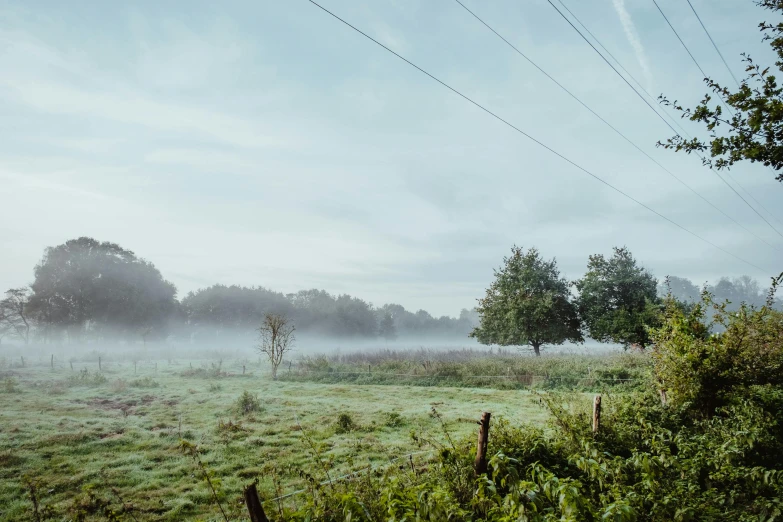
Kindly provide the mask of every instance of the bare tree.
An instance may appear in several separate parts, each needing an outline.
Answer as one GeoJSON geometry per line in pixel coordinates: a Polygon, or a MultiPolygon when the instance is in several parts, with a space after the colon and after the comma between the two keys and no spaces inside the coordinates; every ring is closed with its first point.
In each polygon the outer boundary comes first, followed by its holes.
{"type": "Polygon", "coordinates": [[[272,365],[272,371],[273,379],[277,380],[277,370],[283,359],[284,355],[292,349],[295,338],[294,333],[295,327],[286,316],[279,314],[275,314],[267,313],[260,328],[258,328],[259,336],[259,343],[257,346],[258,351],[267,356],[272,365]]]}
{"type": "Polygon", "coordinates": [[[0,301],[0,331],[11,334],[23,341],[27,345],[29,341],[30,325],[30,320],[28,316],[29,289],[25,288],[17,288],[6,291],[6,298],[0,301]]]}

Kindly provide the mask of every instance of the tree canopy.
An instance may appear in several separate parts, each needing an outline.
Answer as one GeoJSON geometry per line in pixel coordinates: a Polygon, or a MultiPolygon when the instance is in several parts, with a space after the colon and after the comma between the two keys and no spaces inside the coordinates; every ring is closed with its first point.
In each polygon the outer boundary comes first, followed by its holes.
{"type": "Polygon", "coordinates": [[[79,339],[88,329],[93,336],[120,335],[130,338],[165,335],[169,319],[178,305],[175,286],[164,279],[159,271],[150,263],[136,257],[134,253],[110,242],[101,242],[85,236],[47,249],[42,260],[36,267],[29,304],[30,310],[49,335],[65,331],[79,339]]]}
{"type": "MultiPolygon", "coordinates": [[[[783,90],[769,67],[764,67],[754,62],[749,54],[742,54],[747,76],[734,91],[710,78],[703,79],[713,94],[707,94],[695,108],[685,108],[676,101],[671,101],[661,96],[662,103],[672,107],[691,120],[703,123],[710,135],[707,141],[697,138],[687,139],[679,135],[669,138],[666,143],[658,142],[659,146],[677,151],[709,153],[703,160],[704,164],[719,169],[726,169],[741,161],[759,162],[777,172],[776,180],[783,181],[783,115],[783,90]],[[731,107],[728,115],[724,114],[721,100],[731,107]]],[[[778,58],[773,66],[783,73],[783,22],[771,23],[763,22],[758,25],[778,58]]],[[[759,0],[757,5],[777,13],[783,12],[783,0],[759,0]]]]}
{"type": "Polygon", "coordinates": [[[626,346],[633,345],[648,346],[650,339],[647,327],[657,325],[659,321],[660,301],[657,295],[657,281],[650,272],[638,265],[629,250],[624,247],[615,249],[612,257],[608,259],[600,254],[590,256],[586,275],[574,284],[579,291],[577,302],[578,309],[590,337],[601,342],[614,342],[626,346]]]}
{"type": "Polygon", "coordinates": [[[540,347],[546,344],[558,345],[568,341],[583,342],[580,330],[580,323],[576,308],[570,299],[569,282],[561,278],[555,260],[545,261],[536,249],[532,248],[525,252],[522,248],[513,246],[511,256],[504,258],[504,266],[495,271],[495,279],[487,290],[485,298],[479,300],[478,311],[481,323],[471,333],[480,343],[518,346],[531,345],[536,355],[540,355],[540,347]]]}

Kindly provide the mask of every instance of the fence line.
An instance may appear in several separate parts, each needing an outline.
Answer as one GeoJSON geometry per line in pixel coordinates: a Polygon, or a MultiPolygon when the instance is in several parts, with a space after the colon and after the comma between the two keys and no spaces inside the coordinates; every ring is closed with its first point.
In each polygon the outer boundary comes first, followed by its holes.
{"type": "Polygon", "coordinates": [[[639,381],[642,379],[631,378],[585,377],[576,377],[554,376],[525,374],[485,375],[455,375],[421,374],[399,373],[371,372],[356,371],[354,372],[339,372],[307,370],[298,369],[293,373],[304,373],[322,375],[326,376],[331,375],[362,375],[421,378],[456,378],[460,379],[471,378],[499,378],[518,379],[522,378],[550,380],[574,380],[611,381],[624,382],[639,381]]]}

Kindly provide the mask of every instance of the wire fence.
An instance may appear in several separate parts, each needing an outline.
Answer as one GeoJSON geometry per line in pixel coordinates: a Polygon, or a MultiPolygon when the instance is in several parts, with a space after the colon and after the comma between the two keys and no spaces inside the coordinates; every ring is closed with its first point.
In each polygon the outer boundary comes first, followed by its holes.
{"type": "Polygon", "coordinates": [[[481,379],[542,380],[592,381],[609,382],[638,382],[642,380],[638,378],[623,378],[592,376],[553,376],[547,375],[525,374],[473,375],[460,374],[460,375],[418,373],[399,373],[364,371],[325,371],[297,369],[286,375],[309,374],[307,375],[328,376],[341,375],[397,377],[408,378],[431,378],[454,379],[481,379]]]}

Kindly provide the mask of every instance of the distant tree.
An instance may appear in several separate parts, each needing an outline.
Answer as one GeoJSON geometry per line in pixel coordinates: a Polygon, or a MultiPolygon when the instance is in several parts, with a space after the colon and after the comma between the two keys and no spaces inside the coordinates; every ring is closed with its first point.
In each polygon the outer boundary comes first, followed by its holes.
{"type": "Polygon", "coordinates": [[[335,302],[335,312],[330,321],[330,333],[337,337],[356,337],[373,338],[377,335],[378,327],[375,314],[372,305],[361,299],[347,295],[340,295],[335,302]]]}
{"type": "MultiPolygon", "coordinates": [[[[780,172],[783,167],[783,91],[774,74],[769,74],[770,67],[764,68],[753,61],[749,55],[742,53],[747,75],[735,92],[708,77],[703,80],[716,98],[708,93],[694,109],[683,108],[676,100],[672,102],[661,95],[661,103],[674,108],[692,121],[701,122],[710,134],[710,139],[705,142],[699,138],[686,139],[678,135],[668,139],[666,143],[658,142],[659,146],[677,151],[709,153],[703,160],[704,164],[720,169],[726,169],[741,161],[759,162],[777,172],[776,180],[783,181],[783,176],[780,172]],[[732,108],[733,115],[724,115],[721,99],[732,108]]],[[[783,73],[783,23],[772,23],[762,22],[759,26],[777,57],[775,67],[783,73]]],[[[759,0],[756,4],[779,14],[783,11],[783,0],[759,0]]]]}
{"type": "Polygon", "coordinates": [[[388,312],[385,312],[379,324],[379,335],[387,341],[397,339],[396,329],[392,315],[388,312]]]}
{"type": "Polygon", "coordinates": [[[119,334],[131,339],[139,339],[143,332],[151,331],[147,338],[164,337],[169,317],[177,309],[176,288],[162,277],[159,271],[150,263],[136,257],[134,253],[116,244],[83,237],[47,249],[42,260],[35,268],[35,279],[31,287],[33,291],[29,303],[30,310],[46,331],[68,331],[78,339],[89,328],[98,337],[108,334],[119,334]]]}
{"type": "Polygon", "coordinates": [[[293,306],[283,294],[260,287],[227,286],[217,284],[188,294],[182,301],[182,307],[187,317],[188,324],[198,340],[222,338],[226,335],[248,335],[257,327],[259,320],[266,313],[275,313],[292,316],[293,306]]]}
{"type": "Polygon", "coordinates": [[[26,346],[29,342],[29,339],[32,320],[29,313],[29,302],[30,290],[27,288],[16,288],[7,290],[4,299],[0,301],[0,339],[4,336],[11,336],[23,341],[26,346]]]}
{"type": "Polygon", "coordinates": [[[588,270],[583,278],[575,282],[579,295],[577,302],[579,313],[591,338],[601,342],[615,342],[625,346],[636,345],[644,348],[651,342],[647,327],[659,326],[661,309],[660,300],[657,295],[657,281],[650,272],[638,265],[629,250],[624,247],[614,249],[613,257],[607,259],[601,254],[589,256],[588,270]]]}
{"type": "Polygon", "coordinates": [[[570,300],[569,283],[560,276],[555,260],[547,261],[542,258],[537,250],[532,248],[526,252],[514,245],[511,256],[504,258],[504,266],[495,272],[495,280],[488,289],[484,298],[479,300],[478,312],[480,324],[469,334],[483,344],[497,344],[505,346],[531,345],[537,357],[543,344],[559,345],[567,341],[582,342],[583,338],[580,331],[580,321],[575,306],[570,300]]]}
{"type": "Polygon", "coordinates": [[[668,276],[658,285],[658,296],[662,298],[668,295],[679,301],[686,303],[693,303],[701,300],[701,290],[692,282],[689,279],[675,276],[668,276]]]}
{"type": "Polygon", "coordinates": [[[272,376],[275,381],[277,378],[277,371],[285,356],[293,347],[295,339],[295,327],[286,316],[278,314],[266,314],[261,325],[258,329],[259,335],[259,343],[256,347],[260,353],[266,356],[272,365],[272,376]]]}

